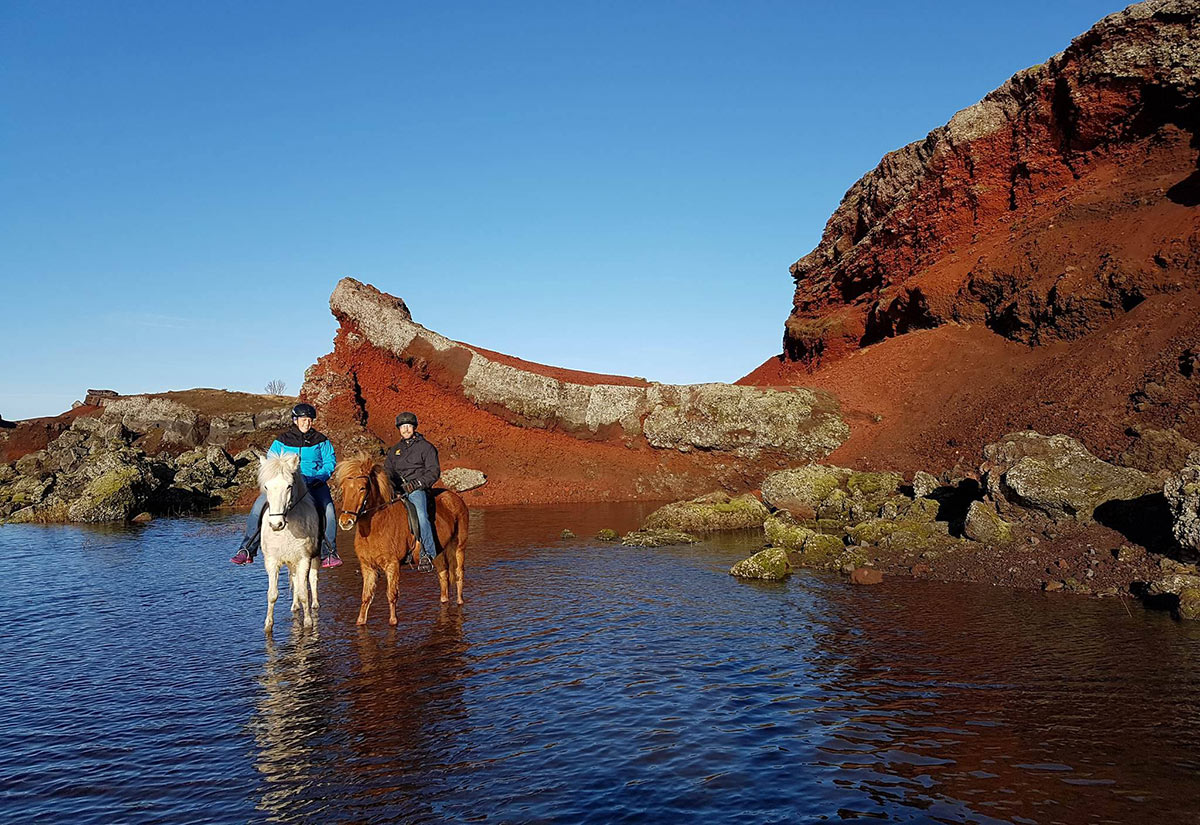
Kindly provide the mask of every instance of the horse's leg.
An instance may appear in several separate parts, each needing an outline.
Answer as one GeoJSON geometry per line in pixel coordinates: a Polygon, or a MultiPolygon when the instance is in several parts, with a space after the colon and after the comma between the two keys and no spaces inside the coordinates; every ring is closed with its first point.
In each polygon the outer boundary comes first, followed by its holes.
{"type": "Polygon", "coordinates": [[[396,608],[399,586],[399,560],[393,559],[387,565],[385,570],[387,581],[387,595],[389,607],[389,624],[395,627],[398,623],[396,608]]]}
{"type": "Polygon", "coordinates": [[[299,583],[295,575],[296,571],[292,565],[288,565],[289,575],[289,583],[292,598],[290,610],[294,614],[301,610],[301,603],[299,591],[300,590],[299,583]]]}
{"type": "Polygon", "coordinates": [[[293,590],[298,593],[304,616],[303,621],[304,627],[311,628],[314,624],[310,603],[308,584],[309,575],[311,568],[311,558],[304,554],[297,562],[294,568],[289,567],[289,572],[293,577],[293,590]]]}
{"type": "Polygon", "coordinates": [[[435,557],[434,562],[438,577],[440,592],[440,603],[446,603],[449,601],[449,592],[448,588],[449,570],[448,553],[445,551],[435,557]]]}
{"type": "Polygon", "coordinates": [[[357,622],[358,625],[365,625],[367,620],[367,615],[373,599],[378,570],[372,565],[364,565],[363,570],[363,585],[361,606],[357,622]]]}
{"type": "Polygon", "coordinates": [[[463,593],[464,581],[465,553],[465,536],[460,534],[455,540],[455,548],[453,560],[455,567],[455,579],[457,604],[462,605],[464,601],[463,593]]]}
{"type": "Polygon", "coordinates": [[[267,597],[267,611],[264,626],[264,631],[270,633],[273,627],[273,612],[275,603],[278,597],[278,582],[279,564],[278,560],[264,552],[264,562],[267,570],[269,582],[267,597]]]}
{"type": "Polygon", "coordinates": [[[311,556],[308,577],[308,584],[310,592],[310,602],[312,610],[316,610],[320,608],[317,592],[317,588],[319,565],[311,556]]]}

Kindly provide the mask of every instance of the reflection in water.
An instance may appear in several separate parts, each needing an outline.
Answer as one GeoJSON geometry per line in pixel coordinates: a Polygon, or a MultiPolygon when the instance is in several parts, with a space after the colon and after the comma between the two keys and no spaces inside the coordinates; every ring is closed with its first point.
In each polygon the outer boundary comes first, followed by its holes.
{"type": "Polygon", "coordinates": [[[642,550],[588,541],[599,528],[630,529],[648,508],[517,508],[474,515],[467,605],[440,606],[434,578],[409,571],[400,578],[400,625],[355,627],[361,583],[351,546],[341,547],[347,565],[321,578],[322,608],[315,633],[286,622],[265,640],[261,630],[262,572],[228,566],[229,544],[240,535],[240,519],[161,520],[142,528],[100,532],[69,528],[0,528],[0,551],[28,561],[1,578],[0,623],[22,631],[17,644],[0,645],[7,684],[0,698],[0,821],[72,822],[550,822],[703,821],[758,823],[876,818],[905,822],[1191,822],[1200,803],[1200,625],[1108,601],[896,579],[874,588],[852,588],[839,577],[800,573],[784,583],[737,583],[726,571],[762,537],[728,534],[691,547],[642,550]],[[43,570],[61,572],[62,591],[47,591],[43,570]],[[564,527],[582,538],[558,539],[564,527]]]}

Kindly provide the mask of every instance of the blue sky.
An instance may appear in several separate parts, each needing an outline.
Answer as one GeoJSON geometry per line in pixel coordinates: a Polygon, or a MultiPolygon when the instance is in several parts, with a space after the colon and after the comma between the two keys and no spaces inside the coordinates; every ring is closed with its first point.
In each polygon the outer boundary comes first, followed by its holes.
{"type": "Polygon", "coordinates": [[[57,414],[92,386],[128,393],[207,386],[257,392],[273,377],[298,391],[305,368],[329,350],[336,327],[326,302],[338,278],[349,274],[406,299],[417,322],[453,338],[544,363],[677,382],[735,380],[778,351],[793,291],[788,266],[811,249],[844,192],[885,153],[921,137],[1025,67],[1042,62],[1121,4],[1080,0],[988,2],[473,2],[419,3],[71,2],[9,0],[0,6],[0,346],[0,413],[9,418],[57,414]]]}

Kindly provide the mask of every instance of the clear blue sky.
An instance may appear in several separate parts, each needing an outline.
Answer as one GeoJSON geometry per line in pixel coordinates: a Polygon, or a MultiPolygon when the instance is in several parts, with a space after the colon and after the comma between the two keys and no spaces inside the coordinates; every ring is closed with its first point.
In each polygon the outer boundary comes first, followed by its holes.
{"type": "Polygon", "coordinates": [[[735,379],[778,351],[793,290],[787,267],[812,248],[843,193],[885,153],[924,136],[1018,71],[1051,56],[1121,3],[1083,0],[980,2],[279,2],[68,2],[8,0],[0,5],[0,364],[0,413],[9,418],[57,414],[92,386],[135,392],[210,386],[257,392],[273,377],[298,390],[305,367],[330,350],[335,327],[326,302],[338,278],[349,274],[406,299],[417,321],[454,339],[560,366],[682,382],[735,379]]]}

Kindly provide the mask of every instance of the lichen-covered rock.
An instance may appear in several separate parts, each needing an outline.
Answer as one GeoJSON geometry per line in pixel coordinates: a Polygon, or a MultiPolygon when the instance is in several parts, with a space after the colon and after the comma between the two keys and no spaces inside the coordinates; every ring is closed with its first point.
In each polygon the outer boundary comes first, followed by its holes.
{"type": "Polygon", "coordinates": [[[998,546],[1006,545],[1012,541],[1012,528],[1010,524],[1002,519],[991,504],[981,501],[971,502],[963,527],[963,533],[969,538],[987,545],[998,546]]]}
{"type": "Polygon", "coordinates": [[[1163,491],[1170,507],[1173,518],[1172,530],[1175,537],[1183,547],[1200,550],[1200,450],[1190,455],[1184,468],[1166,481],[1163,491]]]}
{"type": "Polygon", "coordinates": [[[1193,620],[1200,619],[1200,587],[1191,587],[1181,590],[1178,597],[1179,601],[1177,610],[1178,614],[1181,619],[1193,620]]]}
{"type": "Polygon", "coordinates": [[[937,478],[928,472],[919,470],[915,472],[913,479],[913,487],[914,495],[920,498],[926,498],[942,485],[937,478]]]}
{"type": "Polygon", "coordinates": [[[596,536],[597,540],[605,542],[615,542],[621,539],[616,530],[605,528],[599,531],[596,536]]]}
{"type": "Polygon", "coordinates": [[[773,508],[790,510],[798,505],[816,512],[823,502],[844,484],[851,474],[849,469],[813,464],[772,473],[763,481],[761,489],[764,502],[773,508]]]}
{"type": "Polygon", "coordinates": [[[806,540],[817,534],[814,530],[796,523],[791,517],[775,515],[768,518],[764,523],[764,532],[768,545],[787,549],[798,550],[803,548],[806,540]]]}
{"type": "Polygon", "coordinates": [[[136,466],[128,466],[114,469],[94,479],[68,508],[68,516],[74,522],[100,522],[125,521],[141,511],[149,493],[154,487],[152,481],[142,469],[136,466]]]}
{"type": "Polygon", "coordinates": [[[622,544],[626,546],[649,547],[657,547],[697,543],[699,539],[685,532],[668,529],[640,529],[626,534],[622,539],[622,544]]]}
{"type": "Polygon", "coordinates": [[[767,548],[736,564],[729,571],[730,575],[740,578],[763,580],[780,580],[786,577],[791,571],[786,551],[780,548],[767,548]]]}
{"type": "Polygon", "coordinates": [[[459,492],[464,492],[482,487],[487,481],[486,475],[481,471],[463,467],[458,467],[445,470],[442,474],[440,481],[441,486],[459,492]]]}
{"type": "Polygon", "coordinates": [[[676,502],[663,506],[649,515],[643,525],[643,529],[671,529],[689,532],[708,532],[762,527],[768,513],[766,507],[751,494],[731,497],[723,493],[713,493],[688,501],[676,502]]]}
{"type": "Polygon", "coordinates": [[[1000,442],[987,446],[984,451],[987,490],[991,499],[1002,506],[1027,508],[1041,513],[1056,521],[1071,520],[1086,524],[1093,523],[1095,509],[1106,502],[1133,500],[1153,491],[1159,486],[1154,478],[1138,470],[1112,465],[1092,455],[1079,441],[1064,435],[1046,436],[1030,431],[1009,434],[1000,442]]]}
{"type": "Polygon", "coordinates": [[[1174,573],[1159,578],[1149,583],[1146,589],[1147,594],[1151,596],[1173,595],[1178,596],[1186,590],[1200,588],[1200,575],[1180,573],[1174,573]]]}
{"type": "Polygon", "coordinates": [[[209,446],[195,449],[179,456],[175,462],[176,471],[172,482],[172,486],[189,492],[206,495],[226,486],[237,474],[238,468],[228,454],[220,446],[209,446]]]}
{"type": "Polygon", "coordinates": [[[173,400],[149,396],[129,396],[120,398],[102,400],[103,413],[101,418],[108,423],[119,422],[124,428],[139,435],[161,430],[162,443],[195,447],[203,442],[207,434],[202,428],[198,411],[173,400]]]}

